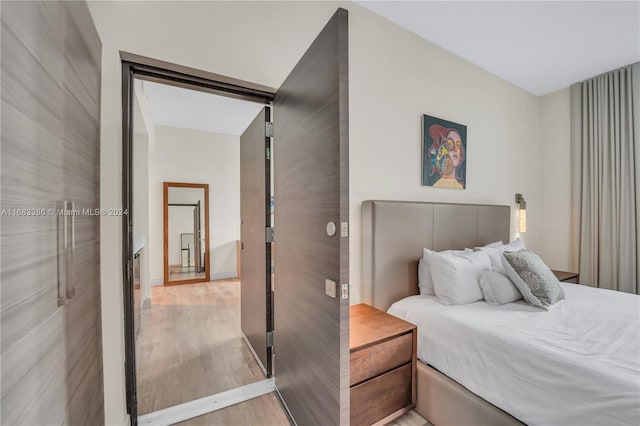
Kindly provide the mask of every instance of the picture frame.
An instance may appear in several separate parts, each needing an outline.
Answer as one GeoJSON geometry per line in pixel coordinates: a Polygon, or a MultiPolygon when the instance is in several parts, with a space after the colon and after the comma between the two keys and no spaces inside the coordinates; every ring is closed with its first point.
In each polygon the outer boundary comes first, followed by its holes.
{"type": "Polygon", "coordinates": [[[468,126],[425,114],[422,118],[422,185],[438,188],[457,189],[465,189],[467,184],[466,172],[467,160],[467,127],[468,126]]]}

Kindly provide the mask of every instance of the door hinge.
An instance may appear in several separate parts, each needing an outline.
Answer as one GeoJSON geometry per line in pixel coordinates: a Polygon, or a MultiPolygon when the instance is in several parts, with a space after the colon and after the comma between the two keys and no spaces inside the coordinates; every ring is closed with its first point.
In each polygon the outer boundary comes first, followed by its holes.
{"type": "Polygon", "coordinates": [[[267,331],[267,347],[273,347],[274,345],[274,333],[273,331],[269,331],[268,333],[267,331]]]}
{"type": "Polygon", "coordinates": [[[275,241],[274,232],[274,228],[272,227],[267,227],[266,230],[266,241],[267,243],[271,243],[275,241]]]}
{"type": "Polygon", "coordinates": [[[271,152],[270,147],[267,147],[266,150],[266,158],[267,160],[271,160],[271,152]]]}
{"type": "Polygon", "coordinates": [[[269,138],[274,137],[274,127],[273,122],[265,122],[265,137],[269,138]]]}

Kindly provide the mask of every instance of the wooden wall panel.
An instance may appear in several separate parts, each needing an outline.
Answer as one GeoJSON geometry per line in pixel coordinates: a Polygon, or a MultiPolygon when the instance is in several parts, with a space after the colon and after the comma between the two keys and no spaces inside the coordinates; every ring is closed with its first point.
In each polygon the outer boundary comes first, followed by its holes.
{"type": "MultiPolygon", "coordinates": [[[[101,44],[85,2],[5,2],[1,11],[2,49],[2,144],[1,148],[2,208],[55,209],[61,200],[75,201],[77,208],[99,208],[99,144],[101,44]]],[[[104,423],[103,398],[99,262],[99,216],[75,216],[75,250],[71,286],[75,287],[75,295],[64,307],[57,304],[58,288],[57,218],[49,212],[44,216],[3,216],[1,220],[2,246],[2,280],[0,313],[2,321],[1,424],[100,424],[104,423]]]]}
{"type": "Polygon", "coordinates": [[[310,47],[278,91],[274,103],[275,128],[274,149],[276,270],[275,275],[275,373],[276,385],[297,423],[307,425],[349,424],[349,299],[340,299],[340,283],[348,283],[348,237],[340,237],[340,222],[348,222],[348,81],[347,10],[339,9],[310,47]],[[325,295],[325,279],[333,280],[338,286],[336,299],[325,295]],[[336,223],[337,235],[327,236],[326,226],[329,221],[336,223]]]}

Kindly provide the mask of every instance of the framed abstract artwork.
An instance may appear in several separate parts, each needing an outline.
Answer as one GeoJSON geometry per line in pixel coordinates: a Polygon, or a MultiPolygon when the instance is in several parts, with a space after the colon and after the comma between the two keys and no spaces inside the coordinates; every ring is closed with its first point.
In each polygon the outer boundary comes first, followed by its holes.
{"type": "Polygon", "coordinates": [[[427,115],[423,115],[423,139],[422,162],[422,185],[441,188],[458,189],[466,189],[467,140],[466,126],[427,115]]]}

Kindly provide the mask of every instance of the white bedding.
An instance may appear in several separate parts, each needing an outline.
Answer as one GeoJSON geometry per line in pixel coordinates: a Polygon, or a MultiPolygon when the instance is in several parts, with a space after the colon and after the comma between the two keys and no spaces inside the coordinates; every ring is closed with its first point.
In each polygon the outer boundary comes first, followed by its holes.
{"type": "Polygon", "coordinates": [[[493,307],[482,301],[466,305],[441,305],[435,296],[412,296],[395,303],[387,312],[418,325],[418,359],[434,367],[471,391],[529,425],[640,425],[640,296],[562,283],[567,297],[546,311],[532,306],[523,301],[493,307]]]}

